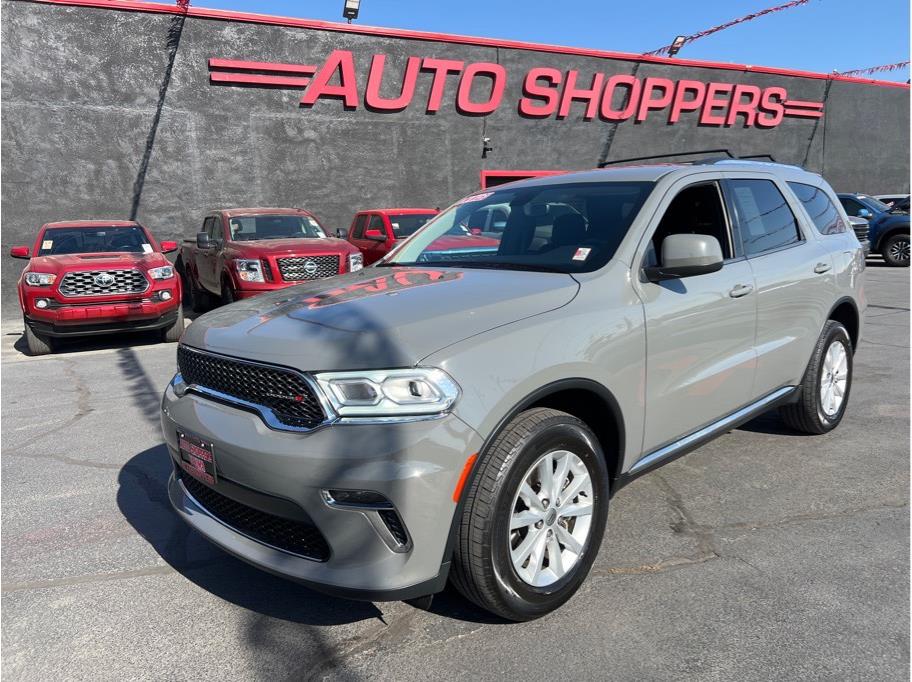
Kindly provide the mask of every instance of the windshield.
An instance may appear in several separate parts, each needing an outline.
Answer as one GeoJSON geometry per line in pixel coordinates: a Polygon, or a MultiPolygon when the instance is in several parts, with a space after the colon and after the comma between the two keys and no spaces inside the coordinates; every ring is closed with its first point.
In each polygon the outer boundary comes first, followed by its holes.
{"type": "Polygon", "coordinates": [[[138,226],[123,226],[121,227],[96,227],[50,228],[43,233],[38,255],[51,255],[120,252],[153,253],[153,249],[144,230],[138,226]]]}
{"type": "Polygon", "coordinates": [[[864,199],[870,204],[877,210],[882,212],[887,211],[890,207],[889,205],[871,196],[867,195],[860,194],[859,197],[864,199]]]}
{"type": "Polygon", "coordinates": [[[232,241],[243,241],[294,238],[324,238],[326,235],[316,219],[311,216],[295,215],[259,215],[253,216],[232,217],[229,221],[231,237],[232,241]]]}
{"type": "Polygon", "coordinates": [[[611,259],[636,215],[654,186],[652,182],[605,182],[544,185],[478,193],[461,200],[439,215],[407,242],[387,256],[379,265],[424,265],[534,270],[562,272],[588,272],[599,268],[611,259]]]}
{"type": "Polygon", "coordinates": [[[388,215],[395,239],[400,239],[412,235],[437,214],[428,212],[427,214],[410,214],[388,215]]]}

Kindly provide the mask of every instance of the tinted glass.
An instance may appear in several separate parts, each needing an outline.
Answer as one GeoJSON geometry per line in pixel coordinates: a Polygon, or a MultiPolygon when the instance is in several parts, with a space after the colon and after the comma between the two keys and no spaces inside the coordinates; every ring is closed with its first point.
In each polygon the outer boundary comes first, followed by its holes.
{"type": "Polygon", "coordinates": [[[404,214],[388,215],[390,221],[394,236],[397,239],[409,236],[425,225],[436,214],[431,213],[427,214],[404,214]]]}
{"type": "Polygon", "coordinates": [[[805,184],[790,182],[789,186],[804,206],[820,234],[826,235],[842,233],[846,231],[846,227],[837,209],[824,191],[820,188],[805,184]]]}
{"type": "Polygon", "coordinates": [[[42,237],[38,255],[82,254],[86,253],[121,252],[152,253],[153,249],[143,229],[137,226],[116,227],[54,228],[46,230],[42,237]]]}
{"type": "Polygon", "coordinates": [[[385,259],[380,265],[417,264],[421,265],[572,272],[587,272],[599,268],[611,259],[635,217],[655,185],[651,182],[606,182],[602,183],[570,183],[514,188],[478,193],[458,202],[432,220],[411,239],[385,259]],[[490,207],[505,224],[500,232],[477,231],[473,218],[479,211],[490,207]]]}
{"type": "Polygon", "coordinates": [[[369,224],[367,229],[375,230],[379,230],[384,236],[386,232],[384,222],[380,215],[375,214],[371,216],[369,224]]]}
{"type": "Polygon", "coordinates": [[[364,230],[368,220],[368,216],[366,214],[362,214],[357,217],[353,231],[353,238],[362,238],[364,230]]]}
{"type": "Polygon", "coordinates": [[[323,238],[325,234],[317,221],[312,216],[290,215],[259,215],[249,216],[233,217],[229,219],[229,226],[232,240],[243,241],[294,238],[323,238]]]}
{"type": "Polygon", "coordinates": [[[861,203],[853,199],[840,197],[839,200],[848,215],[857,217],[860,210],[866,208],[861,203]]]}
{"type": "Polygon", "coordinates": [[[222,225],[220,218],[214,217],[207,218],[207,226],[206,230],[211,240],[219,240],[223,239],[222,225]]]}
{"type": "Polygon", "coordinates": [[[749,256],[785,246],[800,241],[800,234],[794,217],[783,196],[773,182],[766,180],[744,180],[729,181],[733,202],[738,214],[739,229],[745,254],[749,256]]]}

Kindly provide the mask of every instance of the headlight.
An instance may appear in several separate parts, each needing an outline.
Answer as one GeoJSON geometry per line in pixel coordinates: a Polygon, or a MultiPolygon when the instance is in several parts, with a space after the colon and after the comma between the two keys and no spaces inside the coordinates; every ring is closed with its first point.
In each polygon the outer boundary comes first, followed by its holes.
{"type": "Polygon", "coordinates": [[[363,256],[360,252],[356,254],[349,254],[349,271],[354,272],[363,269],[363,256]]]}
{"type": "Polygon", "coordinates": [[[174,277],[174,267],[169,265],[150,269],[148,272],[151,277],[156,280],[160,280],[169,279],[174,277]]]}
{"type": "Polygon", "coordinates": [[[239,277],[242,281],[251,282],[259,282],[261,283],[265,281],[260,261],[251,259],[236,259],[235,266],[239,277]]]}
{"type": "Polygon", "coordinates": [[[459,396],[460,388],[443,370],[431,368],[319,373],[314,376],[336,412],[343,417],[389,417],[439,414],[449,409],[459,396]]]}
{"type": "Polygon", "coordinates": [[[25,276],[25,281],[28,285],[35,286],[50,286],[56,281],[56,275],[51,273],[29,272],[25,276]]]}

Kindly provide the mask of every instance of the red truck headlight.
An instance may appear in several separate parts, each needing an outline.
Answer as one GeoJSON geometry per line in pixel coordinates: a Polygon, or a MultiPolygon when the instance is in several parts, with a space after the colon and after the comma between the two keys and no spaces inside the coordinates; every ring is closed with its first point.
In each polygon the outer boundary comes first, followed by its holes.
{"type": "Polygon", "coordinates": [[[43,287],[52,285],[56,279],[56,274],[51,273],[29,272],[25,276],[25,283],[31,286],[39,286],[43,287]]]}
{"type": "Polygon", "coordinates": [[[160,280],[169,279],[174,277],[174,267],[169,265],[150,269],[148,272],[151,277],[156,280],[160,280]]]}
{"type": "Polygon", "coordinates": [[[260,260],[250,259],[236,259],[235,266],[239,277],[242,281],[249,282],[257,282],[261,283],[265,281],[260,260]]]}
{"type": "Polygon", "coordinates": [[[349,271],[354,272],[363,269],[363,256],[360,252],[355,254],[349,254],[349,271]]]}

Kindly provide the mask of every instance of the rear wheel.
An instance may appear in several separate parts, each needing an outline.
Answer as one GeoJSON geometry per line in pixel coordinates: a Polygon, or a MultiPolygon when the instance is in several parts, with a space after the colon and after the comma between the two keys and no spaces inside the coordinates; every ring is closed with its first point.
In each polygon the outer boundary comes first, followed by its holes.
{"type": "Polygon", "coordinates": [[[779,410],[783,420],[793,429],[812,434],[823,434],[837,427],[843,417],[847,406],[851,388],[853,363],[851,340],[844,326],[839,322],[828,320],[815,348],[813,356],[799,389],[800,393],[798,401],[784,406],[779,410]]]}
{"type": "Polygon", "coordinates": [[[51,338],[37,333],[25,322],[25,336],[29,353],[34,356],[48,354],[53,352],[53,343],[51,338]]]}
{"type": "Polygon", "coordinates": [[[162,330],[162,339],[166,342],[178,342],[184,330],[185,325],[182,307],[178,305],[177,313],[177,317],[174,323],[170,326],[162,330]]]}
{"type": "Polygon", "coordinates": [[[891,266],[896,267],[909,267],[910,263],[910,236],[907,234],[894,234],[886,239],[881,249],[881,253],[886,263],[891,266]]]}
{"type": "Polygon", "coordinates": [[[609,489],[607,468],[596,438],[584,423],[569,414],[550,409],[537,408],[521,413],[507,425],[483,456],[466,498],[453,565],[452,581],[461,593],[481,607],[510,620],[523,621],[540,617],[559,607],[575,593],[587,575],[601,543],[606,521],[609,489]]]}

